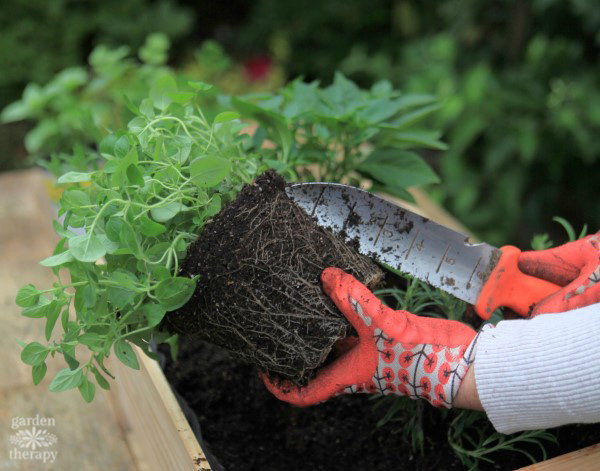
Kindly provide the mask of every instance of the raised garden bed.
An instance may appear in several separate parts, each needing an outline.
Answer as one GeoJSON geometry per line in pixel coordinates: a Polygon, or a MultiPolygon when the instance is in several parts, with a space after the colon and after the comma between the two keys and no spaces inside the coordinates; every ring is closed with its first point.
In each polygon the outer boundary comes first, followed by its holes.
{"type": "MultiPolygon", "coordinates": [[[[165,463],[165,455],[181,469],[208,470],[258,470],[350,470],[355,469],[388,470],[465,469],[448,444],[446,433],[454,412],[447,415],[422,403],[426,448],[423,455],[412,451],[409,436],[403,435],[403,422],[394,421],[377,428],[377,423],[385,413],[384,409],[374,410],[374,401],[363,395],[340,397],[310,408],[296,408],[277,400],[267,392],[257,376],[256,369],[232,357],[223,350],[195,339],[185,339],[181,341],[178,363],[167,361],[163,375],[157,364],[138,352],[143,367],[141,372],[135,372],[114,361],[113,366],[119,379],[114,396],[122,404],[128,425],[133,431],[149,437],[147,454],[156,456],[150,462],[165,463]],[[168,385],[174,388],[193,412],[190,416],[193,423],[197,419],[202,434],[203,448],[199,444],[193,430],[168,385]],[[166,411],[160,418],[146,414],[144,410],[158,410],[166,411]],[[169,444],[169,452],[164,451],[165,443],[169,444]],[[215,465],[211,468],[206,455],[215,465]]],[[[480,469],[515,469],[525,466],[529,469],[559,470],[574,469],[600,459],[600,447],[578,450],[600,442],[600,425],[573,425],[555,430],[560,446],[546,445],[549,458],[558,457],[529,467],[530,460],[516,452],[503,452],[492,455],[495,465],[481,464],[480,469]]],[[[433,204],[425,215],[439,220],[441,215],[433,204]]],[[[540,460],[539,449],[533,446],[529,450],[540,460]]],[[[442,216],[443,222],[452,225],[457,223],[442,216]]],[[[424,207],[429,203],[418,197],[424,207]]]]}

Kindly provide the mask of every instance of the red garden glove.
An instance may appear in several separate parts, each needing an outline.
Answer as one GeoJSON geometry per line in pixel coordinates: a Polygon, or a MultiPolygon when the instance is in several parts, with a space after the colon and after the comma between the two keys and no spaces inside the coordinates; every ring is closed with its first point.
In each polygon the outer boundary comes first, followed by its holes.
{"type": "Polygon", "coordinates": [[[267,388],[280,399],[298,406],[308,406],[324,401],[337,394],[362,392],[405,395],[413,399],[423,398],[435,406],[450,408],[465,374],[474,357],[474,348],[477,336],[473,329],[457,321],[420,317],[405,311],[395,311],[385,306],[362,284],[352,276],[336,268],[328,268],[321,273],[324,289],[358,333],[358,339],[351,348],[331,363],[321,369],[317,375],[307,386],[300,388],[286,381],[279,383],[271,382],[265,374],[260,374],[267,388]]]}
{"type": "Polygon", "coordinates": [[[543,313],[550,313],[563,312],[596,303],[600,302],[600,253],[599,244],[600,232],[576,241],[568,243],[558,247],[540,251],[532,251],[524,252],[519,256],[518,265],[520,270],[526,274],[546,280],[563,287],[562,289],[538,303],[534,308],[531,314],[532,317],[543,313]]]}

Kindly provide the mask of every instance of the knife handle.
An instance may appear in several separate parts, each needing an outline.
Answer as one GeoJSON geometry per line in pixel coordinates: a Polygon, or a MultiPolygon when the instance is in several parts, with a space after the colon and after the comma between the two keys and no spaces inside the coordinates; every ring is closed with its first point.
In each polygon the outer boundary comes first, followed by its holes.
{"type": "Polygon", "coordinates": [[[562,287],[536,277],[526,275],[518,269],[518,259],[521,252],[516,246],[505,246],[501,248],[502,254],[497,264],[489,276],[483,287],[474,309],[482,319],[487,320],[497,307],[508,307],[523,317],[529,317],[532,307],[540,301],[561,289],[562,287]]]}

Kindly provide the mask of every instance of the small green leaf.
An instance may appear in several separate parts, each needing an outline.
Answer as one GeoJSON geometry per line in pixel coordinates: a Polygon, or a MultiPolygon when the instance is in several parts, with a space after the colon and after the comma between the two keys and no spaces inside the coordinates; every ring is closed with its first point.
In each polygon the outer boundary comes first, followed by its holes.
{"type": "Polygon", "coordinates": [[[108,300],[114,308],[118,309],[122,309],[133,302],[137,294],[138,293],[134,290],[125,286],[109,286],[107,290],[108,300]]]}
{"type": "Polygon", "coordinates": [[[221,198],[217,193],[211,197],[210,203],[209,201],[208,205],[204,208],[203,215],[206,217],[212,217],[220,211],[222,206],[222,202],[221,198]]]}
{"type": "Polygon", "coordinates": [[[151,304],[146,304],[141,307],[145,315],[148,322],[148,327],[153,327],[159,324],[162,320],[166,314],[166,310],[163,306],[158,304],[153,303],[151,304]]]}
{"type": "Polygon", "coordinates": [[[113,242],[120,242],[120,238],[121,228],[123,224],[123,219],[119,217],[112,216],[107,223],[105,227],[106,236],[113,242]]]}
{"type": "Polygon", "coordinates": [[[282,115],[260,107],[251,102],[242,100],[236,97],[232,97],[231,102],[241,113],[245,117],[251,117],[257,120],[268,132],[269,138],[281,146],[284,159],[287,159],[294,143],[294,137],[282,115]]]}
{"type": "Polygon", "coordinates": [[[98,364],[101,368],[104,373],[112,379],[114,380],[115,378],[115,376],[108,371],[104,364],[104,357],[103,355],[99,355],[95,357],[98,364]]]}
{"type": "Polygon", "coordinates": [[[143,187],[145,183],[141,172],[136,164],[130,164],[126,170],[126,174],[129,181],[132,185],[136,185],[142,187],[143,187]]]}
{"type": "Polygon", "coordinates": [[[115,145],[118,139],[117,134],[108,134],[100,140],[98,147],[101,154],[105,154],[110,156],[114,155],[114,151],[115,145]]]}
{"type": "Polygon", "coordinates": [[[138,236],[132,227],[127,221],[123,221],[121,228],[120,235],[120,239],[121,245],[130,249],[133,254],[139,256],[141,252],[138,236]]]}
{"type": "Polygon", "coordinates": [[[44,361],[40,364],[34,365],[32,368],[32,373],[33,385],[37,385],[42,381],[46,374],[47,370],[47,366],[44,361]]]}
{"type": "Polygon", "coordinates": [[[93,368],[93,373],[95,377],[96,381],[101,388],[106,390],[110,390],[110,385],[109,383],[102,375],[97,369],[93,368]]]}
{"type": "Polygon", "coordinates": [[[92,402],[95,395],[95,385],[86,378],[84,376],[82,383],[78,387],[81,394],[84,400],[88,403],[92,402]]]}
{"type": "Polygon", "coordinates": [[[91,181],[91,176],[94,174],[90,172],[77,172],[71,171],[64,174],[56,180],[58,184],[72,183],[85,182],[91,181]]]}
{"type": "Polygon", "coordinates": [[[150,97],[154,102],[155,106],[159,109],[163,111],[169,106],[172,101],[167,94],[177,92],[177,88],[175,80],[171,74],[163,74],[153,84],[150,91],[150,97]]]}
{"type": "Polygon", "coordinates": [[[69,239],[69,250],[75,259],[84,262],[95,262],[106,254],[106,250],[102,242],[97,236],[89,234],[78,236],[76,236],[69,239]]]}
{"type": "Polygon", "coordinates": [[[61,265],[73,261],[73,257],[70,251],[67,250],[61,253],[48,257],[38,263],[43,266],[48,267],[53,267],[61,265]]]}
{"type": "Polygon", "coordinates": [[[142,234],[148,237],[155,237],[167,231],[165,226],[152,220],[148,216],[144,215],[139,218],[139,229],[142,234]]]}
{"type": "Polygon", "coordinates": [[[22,287],[18,292],[16,298],[16,304],[21,307],[29,307],[34,305],[38,302],[39,296],[39,292],[32,283],[22,287]]]}
{"type": "Polygon", "coordinates": [[[61,311],[62,305],[58,302],[53,302],[51,307],[47,311],[46,318],[45,337],[48,342],[50,339],[56,323],[61,311]]]}
{"type": "Polygon", "coordinates": [[[113,151],[115,156],[119,159],[125,158],[129,151],[131,146],[128,137],[125,135],[119,137],[114,144],[114,149],[113,151]]]}
{"type": "Polygon", "coordinates": [[[111,182],[114,187],[119,187],[125,184],[126,182],[127,175],[126,171],[132,164],[136,164],[138,161],[138,153],[136,148],[134,145],[120,161],[117,161],[116,167],[114,167],[114,171],[111,178],[111,182]]]}
{"type": "Polygon", "coordinates": [[[404,131],[400,132],[396,132],[393,136],[393,142],[396,146],[405,148],[424,147],[439,150],[447,150],[448,146],[444,143],[440,141],[440,133],[429,131],[404,131]]]}
{"type": "Polygon", "coordinates": [[[64,368],[59,371],[50,384],[49,389],[52,392],[59,392],[71,389],[77,388],[81,383],[83,379],[83,371],[79,368],[72,370],[68,368],[64,368]]]}
{"type": "Polygon", "coordinates": [[[22,350],[21,355],[21,360],[26,364],[33,366],[41,364],[44,362],[49,352],[49,348],[37,342],[31,342],[22,350]]]}
{"type": "Polygon", "coordinates": [[[182,277],[176,277],[161,281],[156,288],[155,295],[158,300],[164,307],[167,311],[171,311],[180,307],[186,303],[192,295],[195,289],[196,285],[195,281],[191,279],[182,277]]]}
{"type": "Polygon", "coordinates": [[[403,150],[390,148],[379,148],[371,153],[367,159],[358,167],[359,171],[369,174],[373,178],[381,182],[386,186],[404,188],[415,185],[438,182],[438,177],[422,158],[415,153],[403,150]]]}
{"type": "Polygon", "coordinates": [[[188,92],[168,92],[167,97],[171,99],[174,103],[182,104],[182,105],[187,103],[193,99],[196,95],[196,93],[188,92]]]}
{"type": "Polygon", "coordinates": [[[188,85],[193,88],[200,91],[207,91],[213,88],[213,85],[200,81],[188,81],[188,85]]]}
{"type": "MultiPolygon", "coordinates": [[[[40,296],[37,304],[23,309],[21,314],[26,317],[33,318],[42,318],[46,316],[49,308],[51,307],[51,301],[45,296],[40,296]]],[[[57,301],[52,301],[55,303],[57,301]]]]}
{"type": "Polygon", "coordinates": [[[91,332],[86,332],[78,337],[79,343],[85,345],[94,351],[100,351],[104,344],[104,338],[99,335],[99,334],[91,332]]]}
{"type": "Polygon", "coordinates": [[[187,209],[183,203],[179,202],[172,202],[162,206],[151,209],[151,215],[154,220],[158,222],[165,222],[171,219],[177,215],[180,211],[187,209]]]}
{"type": "Polygon", "coordinates": [[[114,345],[114,351],[118,359],[127,366],[134,369],[139,369],[139,364],[136,356],[131,346],[127,341],[122,339],[118,339],[114,345]]]}
{"type": "Polygon", "coordinates": [[[119,243],[111,240],[106,234],[98,234],[97,236],[103,245],[105,249],[108,254],[112,254],[116,252],[119,248],[119,243]]]}
{"type": "Polygon", "coordinates": [[[1,121],[5,123],[11,122],[18,121],[28,118],[31,114],[32,110],[27,105],[24,101],[20,100],[15,102],[11,103],[3,109],[0,115],[1,121]]]}
{"type": "Polygon", "coordinates": [[[191,162],[190,167],[190,171],[191,177],[195,184],[201,187],[213,187],[220,183],[230,172],[231,164],[229,160],[214,156],[203,156],[205,157],[200,157],[191,162]]]}
{"type": "Polygon", "coordinates": [[[230,111],[225,111],[220,113],[214,118],[214,122],[215,124],[222,123],[234,120],[240,118],[240,114],[236,112],[230,111]]]}

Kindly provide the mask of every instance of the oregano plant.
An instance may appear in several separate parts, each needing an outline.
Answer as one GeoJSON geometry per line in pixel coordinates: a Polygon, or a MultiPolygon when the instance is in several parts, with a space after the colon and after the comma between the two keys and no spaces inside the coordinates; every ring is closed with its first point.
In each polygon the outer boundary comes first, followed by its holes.
{"type": "Polygon", "coordinates": [[[205,221],[213,215],[264,167],[254,155],[244,152],[238,113],[224,111],[209,122],[198,107],[178,105],[163,97],[129,123],[128,129],[108,136],[99,143],[99,156],[104,162],[99,170],[87,172],[67,172],[56,181],[60,185],[66,184],[60,203],[62,222],[54,221],[54,229],[61,238],[53,254],[40,262],[54,271],[56,280],[51,288],[40,290],[29,283],[19,291],[16,301],[26,317],[46,319],[46,346],[34,341],[23,348],[21,359],[33,368],[34,382],[38,383],[46,372],[45,362],[48,355],[62,354],[68,365],[51,382],[50,391],[60,391],[77,387],[88,402],[94,395],[93,377],[100,387],[109,387],[104,375],[110,375],[103,362],[112,351],[126,365],[137,369],[139,365],[130,343],[136,344],[149,354],[149,342],[154,329],[168,311],[178,308],[188,300],[195,287],[196,280],[176,276],[179,262],[205,221]],[[84,345],[91,352],[85,360],[76,357],[76,345],[84,345]],[[50,340],[59,320],[64,332],[60,341],[50,340]],[[70,315],[71,306],[75,315],[70,315]]]}

